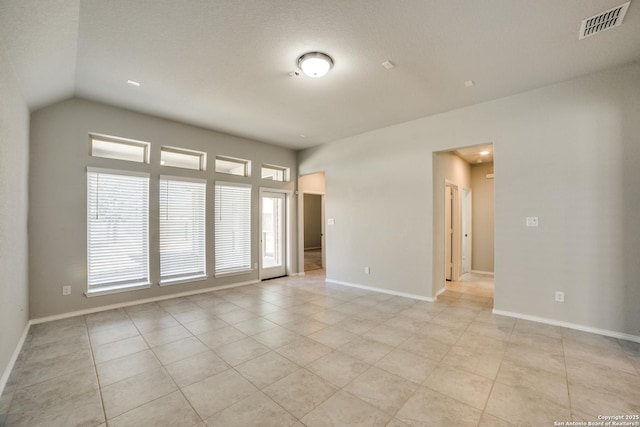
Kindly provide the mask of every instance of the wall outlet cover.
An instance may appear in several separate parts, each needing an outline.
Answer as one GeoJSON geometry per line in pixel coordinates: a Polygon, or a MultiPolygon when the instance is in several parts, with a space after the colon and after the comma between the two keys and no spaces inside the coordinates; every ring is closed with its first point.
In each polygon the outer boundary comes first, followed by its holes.
{"type": "Polygon", "coordinates": [[[538,217],[527,217],[526,219],[526,223],[527,227],[538,227],[538,217]]]}

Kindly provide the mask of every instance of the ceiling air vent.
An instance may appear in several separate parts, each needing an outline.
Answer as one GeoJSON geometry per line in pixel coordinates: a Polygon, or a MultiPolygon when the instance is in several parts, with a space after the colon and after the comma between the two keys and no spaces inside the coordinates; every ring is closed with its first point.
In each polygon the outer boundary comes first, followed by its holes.
{"type": "Polygon", "coordinates": [[[582,39],[621,25],[630,3],[630,1],[621,5],[608,10],[592,17],[583,20],[580,28],[579,39],[582,39]]]}

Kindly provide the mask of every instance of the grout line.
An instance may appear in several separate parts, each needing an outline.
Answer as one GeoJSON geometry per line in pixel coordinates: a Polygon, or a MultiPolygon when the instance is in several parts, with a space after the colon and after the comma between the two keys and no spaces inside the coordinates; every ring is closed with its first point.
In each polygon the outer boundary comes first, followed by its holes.
{"type": "Polygon", "coordinates": [[[572,421],[574,418],[572,406],[571,391],[569,383],[569,379],[567,365],[565,347],[565,340],[563,336],[561,334],[561,341],[563,353],[563,359],[565,371],[565,380],[567,388],[567,394],[569,405],[569,415],[572,421]]]}

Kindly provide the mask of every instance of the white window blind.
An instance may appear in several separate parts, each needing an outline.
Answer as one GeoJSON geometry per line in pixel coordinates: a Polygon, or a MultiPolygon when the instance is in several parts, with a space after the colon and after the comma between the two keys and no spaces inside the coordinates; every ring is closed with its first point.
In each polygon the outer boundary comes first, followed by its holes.
{"type": "Polygon", "coordinates": [[[215,186],[215,271],[217,275],[243,272],[251,269],[251,185],[217,182],[215,186]]]}
{"type": "Polygon", "coordinates": [[[148,197],[149,175],[140,173],[115,171],[102,169],[88,168],[87,227],[88,293],[98,292],[149,284],[148,223],[148,197]]]}
{"type": "Polygon", "coordinates": [[[182,280],[205,276],[206,254],[205,214],[206,204],[206,181],[160,176],[160,267],[161,282],[169,282],[175,280],[182,280]]]}

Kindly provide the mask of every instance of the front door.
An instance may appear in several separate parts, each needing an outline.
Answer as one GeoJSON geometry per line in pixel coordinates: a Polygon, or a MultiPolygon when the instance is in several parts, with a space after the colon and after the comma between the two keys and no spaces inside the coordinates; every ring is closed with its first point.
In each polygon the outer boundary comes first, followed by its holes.
{"type": "Polygon", "coordinates": [[[286,275],[286,241],[285,237],[286,223],[286,197],[284,193],[268,192],[262,192],[261,199],[261,231],[260,235],[261,243],[261,280],[284,276],[286,275]]]}

